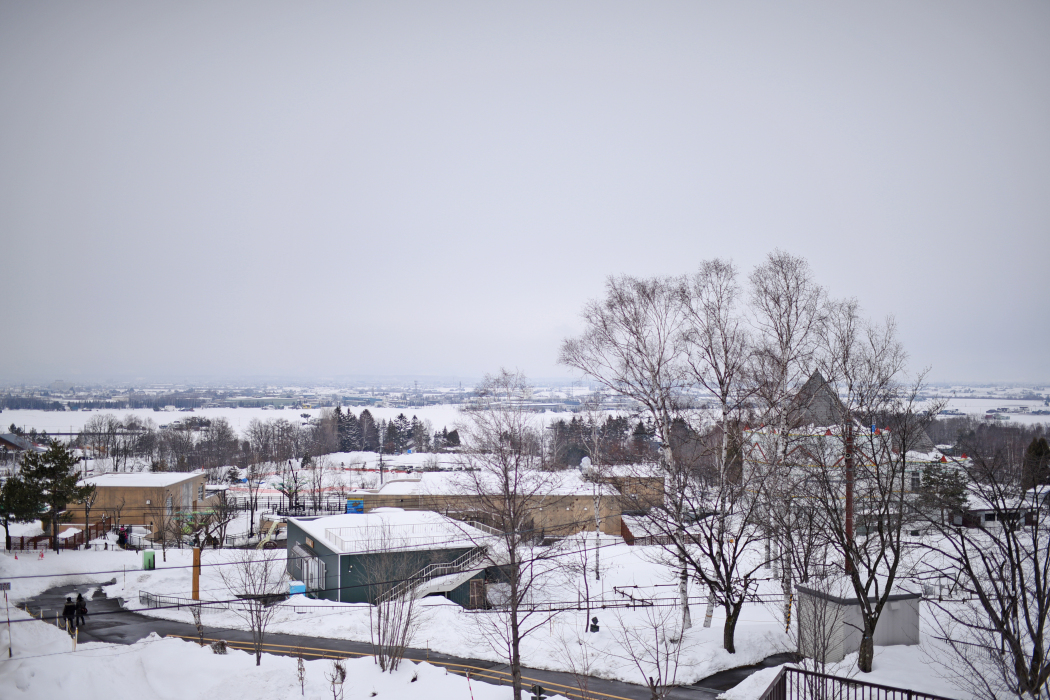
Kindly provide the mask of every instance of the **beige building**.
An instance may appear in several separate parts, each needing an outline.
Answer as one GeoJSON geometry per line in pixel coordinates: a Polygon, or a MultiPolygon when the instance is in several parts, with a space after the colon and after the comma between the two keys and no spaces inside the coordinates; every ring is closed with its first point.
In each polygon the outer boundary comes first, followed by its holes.
{"type": "MultiPolygon", "coordinates": [[[[538,490],[544,494],[529,499],[535,528],[551,536],[563,536],[596,529],[594,513],[597,500],[602,533],[621,535],[620,515],[623,498],[615,488],[608,484],[596,484],[583,480],[577,472],[567,471],[550,477],[550,485],[538,490]]],[[[483,516],[485,496],[478,495],[468,474],[459,472],[428,472],[421,475],[391,480],[378,489],[358,490],[347,496],[349,501],[359,501],[364,512],[370,512],[376,508],[391,507],[409,510],[424,510],[484,520],[483,516]]]]}
{"type": "MultiPolygon", "coordinates": [[[[106,517],[114,526],[124,524],[147,526],[183,511],[196,511],[210,507],[216,501],[214,496],[205,498],[206,475],[202,472],[173,472],[145,473],[114,473],[88,478],[85,482],[96,487],[96,496],[90,512],[93,521],[106,517]]],[[[84,506],[80,504],[70,504],[67,510],[73,523],[84,520],[84,506]]]]}

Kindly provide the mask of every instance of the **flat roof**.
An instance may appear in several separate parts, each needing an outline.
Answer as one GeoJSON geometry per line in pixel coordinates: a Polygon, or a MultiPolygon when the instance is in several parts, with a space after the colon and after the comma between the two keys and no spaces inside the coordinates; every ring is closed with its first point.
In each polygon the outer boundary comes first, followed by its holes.
{"type": "Polygon", "coordinates": [[[430,511],[407,511],[397,508],[378,508],[365,514],[343,514],[311,519],[289,519],[317,543],[323,543],[326,548],[341,554],[450,548],[470,548],[484,545],[492,536],[470,525],[430,511]]]}
{"type": "MultiPolygon", "coordinates": [[[[476,493],[478,485],[489,487],[489,493],[498,494],[501,486],[494,476],[483,472],[427,472],[417,476],[391,479],[378,489],[379,494],[390,495],[452,496],[476,493]]],[[[600,489],[603,496],[617,496],[614,488],[605,484],[596,484],[586,480],[578,470],[572,469],[559,472],[537,472],[532,476],[524,479],[523,492],[535,491],[536,495],[557,496],[593,496],[595,488],[600,489]]]]}
{"type": "Polygon", "coordinates": [[[201,475],[201,472],[140,472],[136,473],[111,473],[87,478],[85,483],[101,487],[119,487],[158,488],[175,485],[201,475]]]}

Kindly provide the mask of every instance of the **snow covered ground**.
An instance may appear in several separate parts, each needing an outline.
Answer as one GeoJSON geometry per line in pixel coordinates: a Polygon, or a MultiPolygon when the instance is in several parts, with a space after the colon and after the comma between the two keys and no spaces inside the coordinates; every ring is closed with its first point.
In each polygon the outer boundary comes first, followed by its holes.
{"type": "MultiPolygon", "coordinates": [[[[526,639],[522,651],[528,666],[564,671],[586,667],[589,674],[636,683],[643,680],[617,639],[619,626],[643,627],[646,623],[646,609],[600,609],[600,601],[623,601],[612,587],[640,586],[627,591],[638,598],[675,599],[672,571],[651,560],[652,548],[629,547],[608,536],[603,542],[601,582],[591,579],[591,594],[601,631],[585,634],[586,612],[563,612],[526,639]]],[[[0,580],[12,580],[12,602],[63,584],[116,582],[102,587],[109,597],[122,597],[128,609],[139,609],[139,591],[190,598],[192,551],[168,550],[166,562],[158,551],[156,571],[141,571],[141,554],[121,551],[45,553],[43,560],[35,553],[0,556],[0,580]]],[[[690,684],[726,668],[756,663],[769,655],[794,649],[793,634],[785,634],[775,605],[747,604],[737,629],[737,653],[731,656],[721,648],[724,614],[716,608],[711,627],[703,628],[704,604],[693,606],[694,627],[685,635],[677,683],[690,684]]],[[[470,658],[502,660],[504,655],[484,641],[485,626],[496,620],[490,613],[471,613],[437,596],[421,601],[421,624],[412,645],[470,658]]],[[[925,633],[921,647],[877,647],[873,674],[859,674],[854,653],[830,672],[965,700],[969,699],[941,676],[929,658],[943,652],[925,633]]],[[[368,607],[294,596],[283,605],[269,629],[274,632],[369,641],[368,607]]],[[[167,668],[152,655],[200,653],[193,661],[210,670],[220,659],[184,643],[151,639],[126,650],[96,652],[100,659],[112,654],[145,669],[167,668]]],[[[231,597],[218,574],[219,567],[244,555],[243,550],[205,550],[202,557],[201,598],[221,601],[231,597]]],[[[5,670],[0,659],[0,686],[27,682],[40,696],[73,681],[63,666],[62,678],[37,681],[32,673],[44,669],[26,661],[17,675],[5,670]]],[[[279,672],[272,670],[293,661],[266,658],[263,665],[264,685],[286,693],[251,697],[290,697],[294,675],[291,665],[279,672]]],[[[727,696],[731,700],[756,698],[774,677],[776,669],[757,672],[727,696]]],[[[204,626],[247,629],[245,623],[232,611],[205,611],[204,626]]],[[[231,658],[245,658],[230,665],[231,679],[240,684],[239,675],[253,673],[249,656],[231,651],[231,658]]],[[[576,601],[579,587],[564,579],[549,584],[561,600],[576,601]]],[[[193,619],[186,610],[154,609],[143,613],[188,623],[193,619]]],[[[323,696],[323,662],[310,662],[315,669],[315,697],[323,696]]],[[[190,685],[178,687],[193,697],[217,686],[190,685]]],[[[777,593],[780,585],[770,580],[762,583],[762,593],[777,593]]],[[[39,644],[69,644],[60,634],[39,644]]],[[[140,672],[129,688],[157,681],[142,679],[140,672]]],[[[237,687],[255,689],[254,676],[237,687]]],[[[396,685],[398,677],[376,680],[396,685]]],[[[77,655],[95,645],[83,645],[77,655]]]]}
{"type": "MultiPolygon", "coordinates": [[[[332,687],[325,676],[332,671],[331,660],[305,660],[305,685],[299,686],[296,658],[266,655],[258,668],[252,654],[232,649],[225,655],[215,655],[210,648],[179,640],[152,635],[129,646],[100,643],[81,643],[74,653],[69,635],[54,626],[30,619],[22,610],[12,609],[11,637],[5,624],[0,629],[0,647],[5,653],[11,641],[14,658],[0,657],[0,695],[6,700],[75,697],[79,700],[163,699],[182,700],[209,699],[284,700],[298,698],[321,700],[332,697],[332,687]]],[[[511,688],[473,682],[426,663],[404,662],[394,674],[383,674],[371,658],[346,659],[347,678],[343,696],[344,700],[425,698],[436,700],[510,700],[511,688]]]]}
{"type": "MultiPolygon", "coordinates": [[[[970,700],[973,696],[958,689],[939,674],[937,668],[929,663],[930,652],[943,653],[937,641],[924,636],[920,651],[913,646],[875,646],[872,673],[862,674],[857,667],[857,653],[850,654],[840,663],[828,666],[825,672],[831,675],[853,678],[865,682],[908,689],[960,700],[970,700]]],[[[725,700],[755,700],[768,687],[782,667],[782,665],[758,671],[721,696],[725,700]]]]}

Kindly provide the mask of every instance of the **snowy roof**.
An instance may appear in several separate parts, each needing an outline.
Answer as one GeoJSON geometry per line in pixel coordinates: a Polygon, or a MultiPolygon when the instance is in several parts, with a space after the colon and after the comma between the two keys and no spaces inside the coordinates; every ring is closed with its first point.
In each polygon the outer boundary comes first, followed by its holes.
{"type": "MultiPolygon", "coordinates": [[[[799,584],[795,587],[800,591],[816,597],[842,604],[854,603],[858,601],[857,595],[850,579],[845,577],[834,577],[822,580],[816,579],[810,584],[799,584]]],[[[911,584],[897,579],[893,585],[893,589],[887,600],[891,601],[920,598],[922,593],[911,584]]],[[[885,591],[886,577],[877,576],[878,590],[880,594],[885,591]]],[[[876,592],[876,586],[872,585],[868,593],[869,600],[873,600],[876,592]]]]}
{"type": "Polygon", "coordinates": [[[162,472],[158,473],[146,472],[138,473],[114,473],[97,476],[86,479],[87,484],[103,487],[161,488],[181,483],[201,475],[201,472],[162,472]]]}
{"type": "MultiPolygon", "coordinates": [[[[409,479],[397,479],[386,482],[377,492],[383,495],[447,495],[468,494],[476,491],[475,476],[483,484],[490,481],[487,474],[475,472],[470,473],[456,472],[429,472],[409,479]]],[[[578,470],[566,470],[561,472],[536,472],[536,478],[549,481],[540,488],[536,488],[536,492],[555,496],[592,496],[597,485],[584,479],[578,470]]],[[[610,486],[600,486],[604,495],[611,496],[616,494],[610,486]]],[[[493,492],[497,492],[498,486],[495,479],[491,479],[493,492]]],[[[533,485],[529,484],[525,490],[533,491],[533,485]]]]}
{"type": "Polygon", "coordinates": [[[343,554],[401,550],[435,549],[440,547],[455,548],[471,548],[484,543],[490,536],[475,527],[430,511],[407,511],[397,508],[377,508],[365,514],[336,515],[309,520],[291,519],[305,533],[334,551],[343,554]]]}

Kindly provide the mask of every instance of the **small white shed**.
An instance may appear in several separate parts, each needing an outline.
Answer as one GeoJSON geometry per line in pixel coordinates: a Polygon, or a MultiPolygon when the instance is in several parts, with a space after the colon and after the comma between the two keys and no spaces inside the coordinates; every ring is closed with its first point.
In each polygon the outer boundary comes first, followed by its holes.
{"type": "MultiPolygon", "coordinates": [[[[859,600],[848,580],[842,579],[833,582],[822,581],[812,586],[797,586],[798,599],[797,614],[799,654],[828,663],[840,662],[846,655],[858,651],[861,639],[862,621],[859,600]]],[[[920,640],[920,608],[921,594],[898,585],[887,601],[875,629],[874,642],[876,646],[905,645],[918,645],[920,640]]]]}

